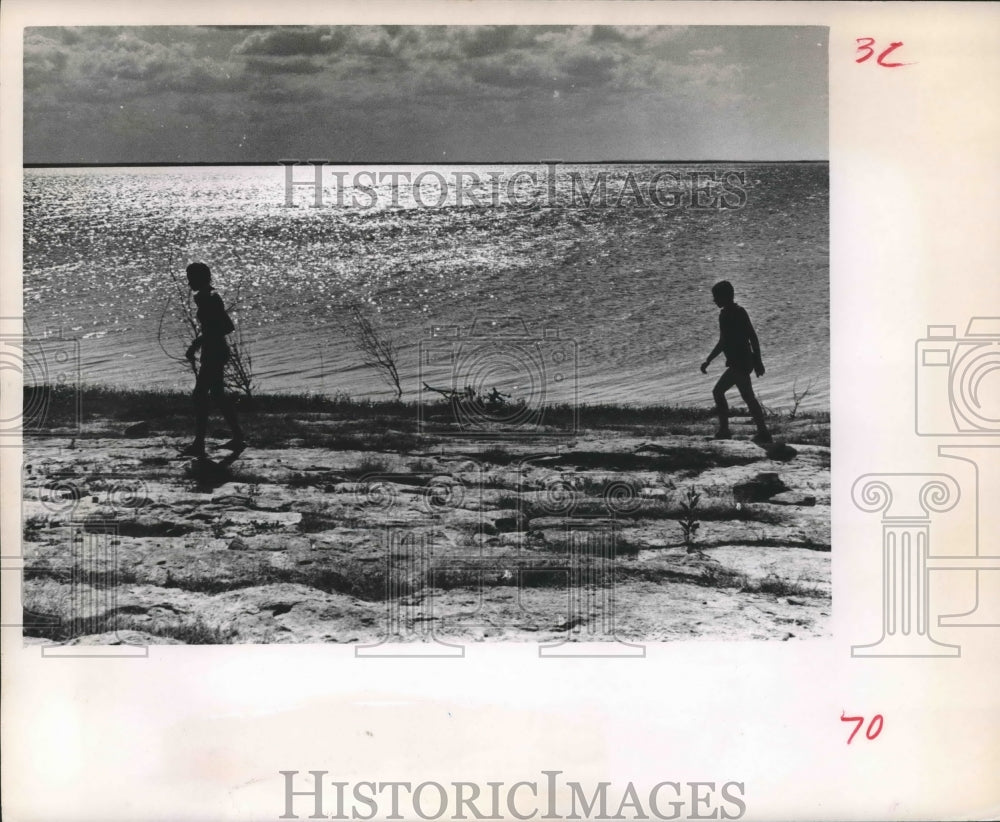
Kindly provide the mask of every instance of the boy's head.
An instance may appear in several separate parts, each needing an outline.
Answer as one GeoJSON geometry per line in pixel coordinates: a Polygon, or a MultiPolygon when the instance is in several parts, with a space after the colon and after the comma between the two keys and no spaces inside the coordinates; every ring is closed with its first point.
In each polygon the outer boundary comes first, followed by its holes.
{"type": "Polygon", "coordinates": [[[210,286],[211,280],[211,275],[209,267],[203,263],[196,262],[187,266],[186,273],[189,284],[192,290],[198,291],[210,286]]]}
{"type": "Polygon", "coordinates": [[[721,281],[712,286],[712,292],[715,303],[720,308],[730,304],[734,301],[734,289],[732,285],[729,281],[721,281]]]}

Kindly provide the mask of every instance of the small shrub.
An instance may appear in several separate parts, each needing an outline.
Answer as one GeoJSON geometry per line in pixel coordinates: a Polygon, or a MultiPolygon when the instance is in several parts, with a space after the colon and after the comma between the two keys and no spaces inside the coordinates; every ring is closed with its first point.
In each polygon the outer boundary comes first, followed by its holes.
{"type": "Polygon", "coordinates": [[[383,474],[387,473],[390,467],[388,461],[379,456],[365,455],[359,463],[352,473],[361,476],[372,474],[383,474]]]}
{"type": "Polygon", "coordinates": [[[701,496],[695,486],[688,486],[685,497],[680,503],[682,515],[679,521],[682,529],[684,543],[688,553],[700,552],[695,543],[700,524],[697,511],[701,496]]]}
{"type": "Polygon", "coordinates": [[[233,643],[238,633],[232,625],[224,627],[208,625],[202,618],[198,617],[194,620],[164,625],[147,626],[136,625],[131,627],[141,630],[145,630],[154,635],[175,639],[189,645],[208,645],[229,644],[233,643]]]}
{"type": "Polygon", "coordinates": [[[810,598],[825,598],[829,595],[814,585],[808,585],[781,577],[773,573],[769,573],[765,577],[754,580],[748,580],[741,588],[741,592],[770,594],[776,596],[796,596],[810,598]]]}

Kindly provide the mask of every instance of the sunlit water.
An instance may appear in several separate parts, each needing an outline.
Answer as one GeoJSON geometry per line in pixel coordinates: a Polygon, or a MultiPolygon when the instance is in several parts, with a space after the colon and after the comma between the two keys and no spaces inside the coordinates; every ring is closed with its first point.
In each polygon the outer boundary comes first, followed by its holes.
{"type": "MultiPolygon", "coordinates": [[[[628,190],[617,202],[630,172],[642,191],[657,171],[720,171],[720,166],[591,165],[559,167],[553,202],[541,166],[524,166],[539,175],[540,185],[517,184],[507,200],[507,183],[519,167],[433,167],[451,183],[455,171],[502,175],[501,196],[493,203],[489,186],[465,187],[480,201],[458,203],[452,186],[440,198],[435,177],[426,178],[420,204],[407,184],[374,186],[374,194],[342,189],[343,207],[336,204],[334,167],[325,169],[324,208],[310,208],[312,189],[297,187],[294,208],[285,208],[285,175],[281,166],[35,169],[25,170],[24,301],[30,332],[79,338],[83,381],[137,387],[190,387],[191,373],[167,355],[180,356],[190,339],[183,328],[177,286],[189,261],[209,263],[218,289],[233,310],[247,340],[260,390],[385,397],[393,394],[353,348],[343,328],[347,305],[359,301],[381,330],[396,340],[405,398],[416,399],[424,379],[434,386],[471,383],[522,397],[543,387],[550,400],[711,405],[710,390],[722,361],[705,377],[698,368],[717,340],[717,312],[708,290],[716,280],[731,279],[760,336],[767,373],[756,385],[763,402],[776,408],[791,403],[792,387],[814,383],[804,407],[829,407],[828,170],[826,164],[735,164],[724,166],[746,174],[746,205],[737,209],[641,206],[628,190]],[[575,171],[589,188],[599,172],[608,174],[608,204],[570,205],[568,175],[575,171]]],[[[295,179],[310,179],[310,168],[299,167],[295,179]]],[[[416,176],[425,167],[390,169],[416,176]]],[[[361,169],[349,168],[348,184],[361,169]]]]}

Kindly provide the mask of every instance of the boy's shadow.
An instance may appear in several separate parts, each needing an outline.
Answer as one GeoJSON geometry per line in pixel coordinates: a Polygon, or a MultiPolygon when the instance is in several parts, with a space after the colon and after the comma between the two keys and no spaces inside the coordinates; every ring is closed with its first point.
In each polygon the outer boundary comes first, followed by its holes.
{"type": "Polygon", "coordinates": [[[192,479],[202,488],[206,490],[212,490],[231,481],[233,477],[230,467],[239,457],[239,453],[233,453],[220,460],[214,461],[206,456],[196,458],[188,466],[186,473],[192,479]]]}

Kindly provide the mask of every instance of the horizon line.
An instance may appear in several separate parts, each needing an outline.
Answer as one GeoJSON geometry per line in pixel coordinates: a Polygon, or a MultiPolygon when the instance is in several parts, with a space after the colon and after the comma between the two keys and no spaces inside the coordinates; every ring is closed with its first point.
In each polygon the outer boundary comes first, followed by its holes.
{"type": "MultiPolygon", "coordinates": [[[[799,159],[777,160],[743,159],[703,159],[669,160],[641,158],[612,160],[601,159],[579,160],[546,159],[538,160],[473,161],[469,160],[439,162],[394,160],[340,161],[322,160],[323,164],[334,166],[383,166],[416,165],[428,166],[437,165],[452,166],[515,165],[545,165],[554,163],[562,165],[630,165],[645,164],[668,165],[740,163],[829,163],[829,159],[799,159]]],[[[23,163],[21,168],[81,168],[219,166],[283,166],[290,158],[284,160],[260,161],[177,161],[95,162],[23,163]]],[[[313,162],[321,162],[319,158],[296,161],[305,166],[313,162]]]]}

